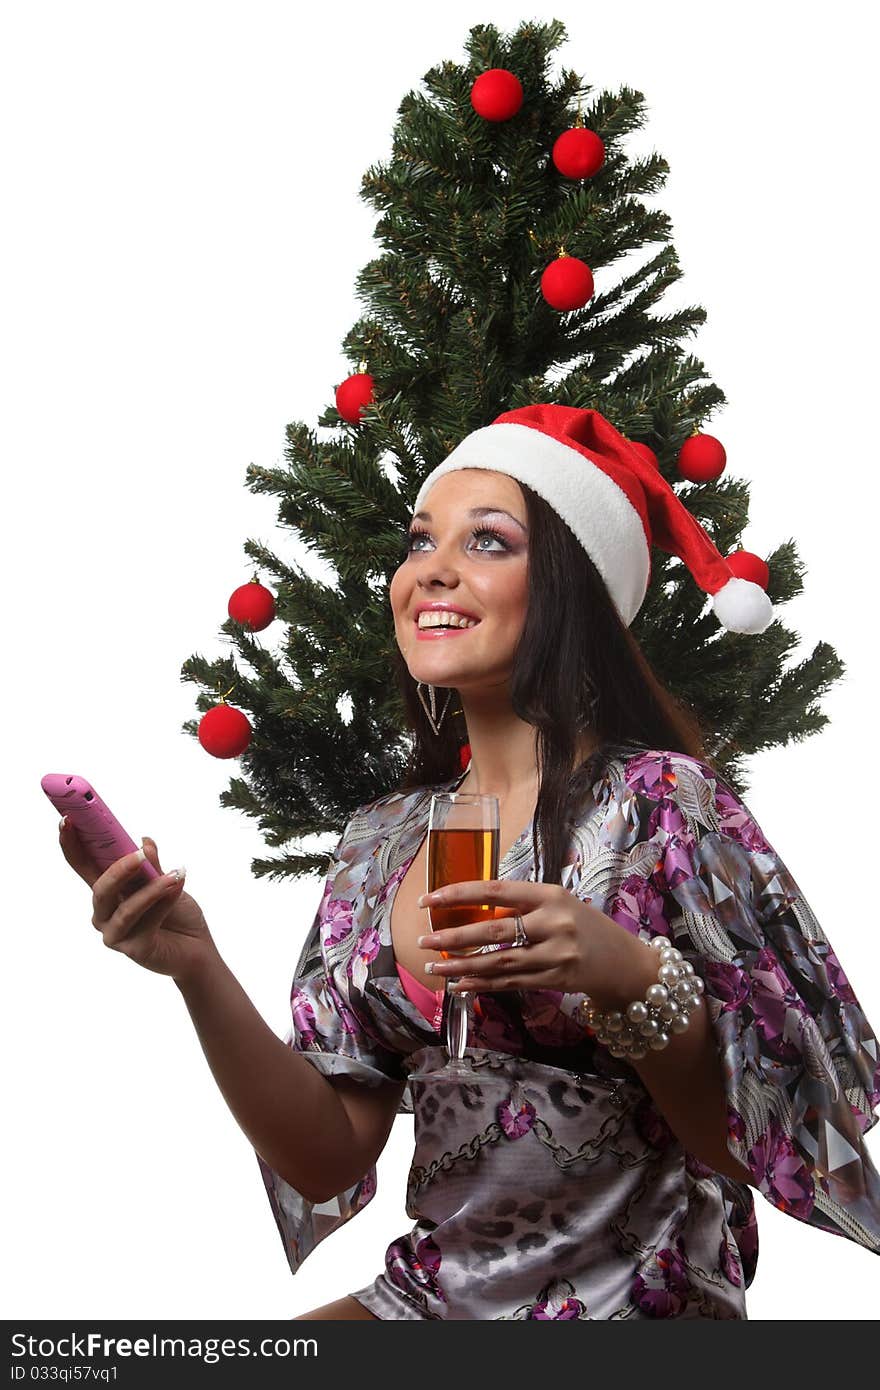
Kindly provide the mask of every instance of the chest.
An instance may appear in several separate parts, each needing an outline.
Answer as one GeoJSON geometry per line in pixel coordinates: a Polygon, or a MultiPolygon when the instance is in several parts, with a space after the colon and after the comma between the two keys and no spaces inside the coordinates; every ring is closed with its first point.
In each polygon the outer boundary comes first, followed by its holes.
{"type": "MultiPolygon", "coordinates": [[[[396,961],[427,987],[433,989],[438,988],[437,983],[423,969],[428,960],[442,960],[439,951],[418,947],[417,938],[431,930],[428,909],[418,907],[417,899],[427,890],[427,830],[408,868],[393,893],[389,922],[392,945],[396,961]]],[[[524,802],[519,805],[502,808],[499,841],[499,865],[530,823],[534,808],[524,802]]]]}
{"type": "Polygon", "coordinates": [[[417,946],[417,937],[431,930],[428,911],[418,906],[417,899],[427,888],[427,834],[394,892],[391,909],[390,929],[395,960],[428,988],[437,989],[438,983],[425,973],[424,966],[427,961],[443,959],[438,952],[417,946]]]}

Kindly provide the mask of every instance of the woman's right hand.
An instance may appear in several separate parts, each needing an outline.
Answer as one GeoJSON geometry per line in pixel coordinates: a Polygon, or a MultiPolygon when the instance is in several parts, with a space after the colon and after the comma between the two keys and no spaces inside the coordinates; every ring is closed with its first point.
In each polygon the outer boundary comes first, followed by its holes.
{"type": "MultiPolygon", "coordinates": [[[[138,851],[125,855],[101,871],[85,850],[72,823],[59,831],[59,840],[65,859],[92,889],[93,908],[92,925],[101,933],[106,946],[127,956],[145,968],[183,983],[198,973],[218,952],[198,903],[183,890],[183,880],[169,885],[159,877],[132,891],[129,881],[136,876],[141,864],[138,851]]],[[[144,836],[144,850],[147,858],[161,876],[162,872],[154,840],[144,836]]]]}

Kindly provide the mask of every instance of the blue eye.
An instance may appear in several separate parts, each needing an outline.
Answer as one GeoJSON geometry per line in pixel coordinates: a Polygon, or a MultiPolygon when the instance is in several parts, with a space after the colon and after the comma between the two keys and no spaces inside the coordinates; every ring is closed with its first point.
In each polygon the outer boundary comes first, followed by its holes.
{"type": "MultiPolygon", "coordinates": [[[[505,551],[509,551],[510,547],[506,540],[498,533],[489,527],[474,528],[471,534],[471,539],[476,540],[482,537],[487,536],[497,541],[505,551]]],[[[417,527],[412,527],[408,532],[407,542],[404,553],[422,553],[413,549],[413,541],[418,538],[430,539],[429,533],[417,527]]],[[[491,551],[487,551],[484,553],[498,553],[491,551]]]]}

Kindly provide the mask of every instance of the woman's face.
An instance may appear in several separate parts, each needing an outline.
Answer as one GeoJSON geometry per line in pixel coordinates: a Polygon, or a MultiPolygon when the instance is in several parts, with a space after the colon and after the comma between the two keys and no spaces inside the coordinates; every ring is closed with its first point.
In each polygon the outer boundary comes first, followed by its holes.
{"type": "Polygon", "coordinates": [[[528,546],[525,499],[517,481],[496,471],[471,468],[456,470],[438,479],[429,491],[423,510],[411,521],[407,556],[392,578],[389,591],[397,641],[413,679],[466,692],[506,683],[526,615],[528,546]],[[464,629],[418,629],[417,610],[424,605],[453,606],[478,619],[475,626],[464,629]]]}

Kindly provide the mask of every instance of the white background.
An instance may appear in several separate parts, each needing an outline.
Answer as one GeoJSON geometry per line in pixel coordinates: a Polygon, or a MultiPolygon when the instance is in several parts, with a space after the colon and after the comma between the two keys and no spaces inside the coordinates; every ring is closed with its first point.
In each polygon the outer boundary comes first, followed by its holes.
{"type": "MultiPolygon", "coordinates": [[[[597,90],[628,84],[646,94],[649,124],[626,148],[664,153],[672,173],[655,203],[669,212],[685,277],[659,308],[701,303],[709,319],[689,347],[730,400],[704,427],[724,440],[731,473],[752,481],[752,519],[743,543],[762,555],[792,535],[807,566],[806,592],[783,611],[802,659],[823,639],[846,661],[847,674],[822,704],[832,723],[821,735],[753,759],[749,805],[804,889],[875,1027],[880,1026],[873,863],[874,616],[877,286],[872,202],[877,134],[869,6],[839,2],[828,15],[792,3],[708,9],[700,3],[490,4],[304,6],[276,3],[81,4],[8,7],[0,47],[4,212],[2,343],[7,780],[5,846],[5,1317],[288,1318],[365,1285],[381,1270],[386,1244],[410,1226],[403,1204],[412,1120],[399,1118],[381,1163],[373,1205],[317,1249],[292,1281],[252,1151],[217,1090],[177,988],[104,947],[90,923],[90,893],[60,856],[54,812],[39,787],[46,771],[78,772],[91,780],[134,836],[153,835],[165,870],[181,862],[225,958],[273,1029],[286,1032],[290,976],[321,891],[317,880],[285,886],[251,878],[250,858],[267,852],[256,825],[218,805],[239,764],[215,761],[178,729],[195,712],[196,687],[179,682],[179,666],[194,651],[213,658],[230,650],[218,634],[232,590],[251,577],[245,537],[327,574],[243,485],[247,463],[280,463],[287,421],[314,422],[351,368],[339,346],[358,312],[353,279],[375,253],[374,212],[357,195],[363,171],[388,157],[398,103],[441,60],[463,61],[468,28],[490,20],[509,33],[526,18],[562,18],[569,32],[552,69],[575,68],[597,90]]],[[[870,1252],[783,1215],[756,1193],[762,1255],[748,1301],[751,1319],[875,1318],[878,1264],[870,1252]]]]}

